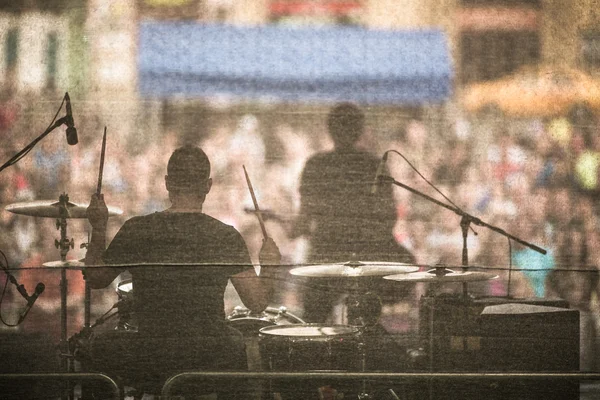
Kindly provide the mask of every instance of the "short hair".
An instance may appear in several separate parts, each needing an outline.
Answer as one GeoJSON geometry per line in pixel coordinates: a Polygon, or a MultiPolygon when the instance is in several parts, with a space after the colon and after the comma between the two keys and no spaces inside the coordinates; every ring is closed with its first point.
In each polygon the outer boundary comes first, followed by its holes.
{"type": "Polygon", "coordinates": [[[347,147],[355,144],[363,133],[364,129],[364,123],[365,117],[363,112],[355,105],[351,103],[340,103],[331,110],[328,116],[327,124],[329,133],[337,146],[347,147]]]}
{"type": "Polygon", "coordinates": [[[182,191],[192,191],[206,187],[206,182],[210,176],[210,162],[207,156],[203,150],[197,147],[191,146],[184,146],[175,150],[168,161],[167,172],[170,188],[169,190],[182,191]]]}

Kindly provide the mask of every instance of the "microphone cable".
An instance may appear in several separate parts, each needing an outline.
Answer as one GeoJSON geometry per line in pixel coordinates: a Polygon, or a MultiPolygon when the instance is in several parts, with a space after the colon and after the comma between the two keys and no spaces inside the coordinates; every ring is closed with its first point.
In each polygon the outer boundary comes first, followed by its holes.
{"type": "MultiPolygon", "coordinates": [[[[449,198],[442,192],[432,183],[420,173],[417,169],[403,154],[396,150],[391,149],[387,151],[386,150],[385,154],[391,152],[396,154],[400,156],[425,182],[437,192],[446,200],[459,211],[464,214],[465,212],[449,198]]],[[[469,227],[474,234],[477,235],[477,233],[470,225],[469,227]]]]}
{"type": "MultiPolygon", "coordinates": [[[[29,153],[35,146],[38,142],[42,140],[44,136],[42,136],[37,138],[32,142],[25,148],[20,152],[21,154],[15,159],[8,162],[4,167],[5,168],[14,165],[29,153]]],[[[50,128],[54,125],[59,114],[65,102],[65,98],[64,96],[57,111],[52,120],[46,129],[47,132],[50,128]]]]}
{"type": "Polygon", "coordinates": [[[5,326],[12,327],[16,327],[20,324],[16,323],[17,324],[11,324],[5,321],[2,315],[2,306],[6,291],[9,281],[8,265],[8,261],[6,256],[4,252],[0,249],[0,254],[3,258],[4,260],[4,264],[2,264],[2,269],[4,270],[6,277],[5,283],[1,294],[0,295],[0,322],[2,322],[5,326]]]}

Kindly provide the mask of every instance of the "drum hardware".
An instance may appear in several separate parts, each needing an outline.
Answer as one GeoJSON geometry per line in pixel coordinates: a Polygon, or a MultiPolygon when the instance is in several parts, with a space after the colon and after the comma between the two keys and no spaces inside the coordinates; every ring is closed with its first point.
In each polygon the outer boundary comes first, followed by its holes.
{"type": "MultiPolygon", "coordinates": [[[[124,305],[125,301],[124,300],[120,300],[115,304],[101,316],[97,318],[95,322],[88,327],[84,326],[81,330],[73,335],[69,339],[69,345],[70,353],[75,360],[82,362],[91,361],[91,349],[90,347],[92,338],[94,334],[94,329],[102,325],[108,321],[120,315],[120,310],[130,306],[124,305]],[[116,309],[119,311],[111,312],[116,309]]],[[[119,325],[114,329],[119,329],[119,325]]]]}
{"type": "Polygon", "coordinates": [[[294,314],[288,311],[287,307],[283,306],[278,307],[268,307],[260,313],[254,313],[248,309],[242,306],[236,306],[231,313],[227,317],[227,321],[230,325],[239,330],[246,336],[258,336],[259,331],[262,327],[283,325],[302,324],[306,324],[306,322],[294,314]]]}
{"type": "MultiPolygon", "coordinates": [[[[356,368],[363,373],[367,371],[367,348],[365,340],[365,334],[372,327],[376,325],[381,314],[382,305],[380,297],[370,289],[369,282],[375,278],[380,278],[388,275],[407,274],[418,271],[419,267],[415,265],[391,262],[380,262],[351,260],[350,262],[308,266],[295,268],[289,271],[292,275],[310,278],[320,278],[324,279],[331,278],[341,279],[346,283],[349,294],[345,300],[345,305],[348,325],[341,325],[354,329],[356,340],[356,368]]],[[[362,380],[357,399],[365,400],[373,397],[368,389],[366,380],[362,380]]]]}
{"type": "MultiPolygon", "coordinates": [[[[44,267],[60,269],[61,276],[60,281],[61,314],[60,319],[60,342],[61,370],[68,372],[74,372],[74,364],[68,361],[73,358],[70,352],[69,342],[67,338],[67,306],[68,282],[66,274],[67,270],[84,270],[85,266],[82,261],[66,259],[69,250],[74,248],[74,240],[67,237],[68,219],[75,218],[85,218],[85,211],[87,207],[71,203],[67,194],[61,194],[58,202],[40,202],[18,203],[7,206],[5,209],[16,214],[49,218],[57,218],[56,226],[60,231],[60,239],[55,240],[55,245],[60,252],[61,261],[43,263],[44,267]]],[[[86,281],[86,291],[84,309],[85,317],[84,328],[90,328],[90,291],[86,281]]],[[[113,207],[108,215],[121,215],[122,211],[113,207]]],[[[70,397],[74,397],[71,392],[70,397]]]]}
{"type": "MultiPolygon", "coordinates": [[[[67,338],[67,304],[68,282],[66,272],[67,268],[61,268],[60,297],[61,295],[61,336],[60,340],[61,362],[62,370],[70,372],[74,372],[74,367],[73,363],[69,361],[65,354],[69,354],[69,346],[67,338]]],[[[73,239],[69,240],[67,237],[67,219],[69,216],[67,205],[69,201],[68,195],[65,193],[59,196],[58,211],[59,218],[56,222],[57,229],[60,229],[61,235],[60,240],[55,240],[55,246],[60,249],[61,262],[66,262],[66,256],[70,248],[74,247],[73,239]]],[[[73,398],[73,392],[69,396],[73,398]]]]}
{"type": "MultiPolygon", "coordinates": [[[[266,363],[265,367],[272,371],[303,371],[319,370],[323,371],[338,370],[359,371],[364,367],[361,359],[360,336],[358,327],[344,325],[302,324],[304,325],[290,325],[272,326],[261,328],[259,332],[259,339],[260,351],[266,363]]],[[[295,385],[290,387],[284,383],[276,384],[272,380],[269,384],[271,393],[285,393],[296,394],[301,389],[295,385]]],[[[312,384],[310,390],[314,390],[312,384]]]]}
{"type": "Polygon", "coordinates": [[[418,271],[419,267],[411,264],[389,262],[359,261],[353,260],[344,263],[322,264],[295,268],[289,271],[292,275],[310,278],[333,278],[342,279],[350,295],[345,300],[345,305],[347,316],[347,324],[359,326],[376,324],[381,313],[381,301],[378,295],[369,288],[369,279],[378,278],[388,275],[403,274],[418,271]]]}

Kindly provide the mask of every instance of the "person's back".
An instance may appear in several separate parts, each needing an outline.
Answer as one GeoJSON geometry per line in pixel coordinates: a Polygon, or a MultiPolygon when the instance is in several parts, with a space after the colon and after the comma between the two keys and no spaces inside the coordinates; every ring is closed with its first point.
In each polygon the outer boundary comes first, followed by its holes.
{"type": "Polygon", "coordinates": [[[233,228],[203,213],[175,213],[163,211],[129,220],[123,227],[104,254],[104,262],[116,264],[159,264],[155,266],[143,266],[129,268],[132,277],[134,298],[133,311],[140,331],[163,331],[166,335],[179,334],[178,329],[185,328],[198,334],[207,330],[212,330],[225,321],[224,308],[224,294],[229,278],[247,268],[251,263],[245,244],[240,234],[233,228]],[[183,268],[182,264],[196,264],[183,268]]]}
{"type": "MultiPolygon", "coordinates": [[[[202,213],[202,206],[211,187],[210,163],[205,153],[199,148],[187,146],[176,150],[169,159],[165,183],[172,206],[164,211],[127,220],[105,251],[106,224],[108,212],[102,196],[94,195],[86,212],[93,229],[85,260],[87,265],[114,264],[101,268],[89,268],[86,272],[86,279],[91,288],[107,287],[125,268],[131,273],[133,288],[133,322],[138,325],[136,331],[111,331],[95,338],[90,359],[91,369],[118,376],[143,389],[151,384],[150,391],[156,393],[166,378],[178,372],[189,370],[243,370],[247,367],[242,334],[226,324],[224,312],[224,292],[229,280],[245,305],[256,313],[266,308],[271,291],[268,268],[264,268],[262,276],[257,276],[242,237],[235,229],[202,213]]],[[[265,239],[259,258],[264,267],[266,263],[276,265],[280,263],[280,253],[272,239],[265,239]]],[[[223,398],[234,398],[235,391],[243,388],[225,385],[217,388],[223,398]]],[[[210,392],[211,388],[207,386],[202,388],[210,392]]]]}
{"type": "Polygon", "coordinates": [[[395,220],[395,210],[390,188],[385,188],[375,195],[371,194],[370,190],[380,160],[371,154],[356,150],[354,151],[335,151],[316,155],[307,162],[303,172],[300,190],[303,206],[313,222],[313,229],[311,233],[311,262],[337,262],[349,260],[353,255],[362,259],[381,259],[389,249],[388,243],[392,240],[392,231],[395,220]]]}
{"type": "MultiPolygon", "coordinates": [[[[380,161],[374,156],[355,147],[364,130],[364,115],[358,107],[348,103],[342,103],[332,108],[327,120],[328,131],[335,144],[334,152],[317,154],[307,161],[302,174],[300,187],[301,203],[300,216],[294,229],[293,236],[308,235],[310,242],[310,253],[308,261],[312,263],[330,263],[351,261],[379,261],[412,262],[413,256],[395,241],[392,230],[396,220],[395,206],[391,186],[379,184],[378,193],[370,193],[380,161]]],[[[344,292],[340,279],[330,279],[326,284],[320,285],[312,280],[298,279],[299,286],[303,288],[304,318],[310,322],[322,322],[327,319],[334,301],[344,292]]]]}

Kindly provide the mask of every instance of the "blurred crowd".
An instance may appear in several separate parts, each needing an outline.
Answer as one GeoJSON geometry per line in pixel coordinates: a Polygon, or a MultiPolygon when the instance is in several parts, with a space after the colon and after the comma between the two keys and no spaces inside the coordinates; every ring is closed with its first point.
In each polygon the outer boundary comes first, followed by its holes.
{"type": "MultiPolygon", "coordinates": [[[[595,337],[600,246],[598,223],[600,180],[600,128],[593,120],[585,123],[571,119],[513,121],[499,116],[468,117],[451,115],[442,123],[413,112],[367,109],[367,131],[359,146],[379,156],[389,149],[397,150],[457,206],[489,223],[549,251],[544,256],[486,228],[473,226],[468,238],[469,264],[499,274],[499,279],[469,286],[474,296],[560,297],[582,312],[582,340],[586,354],[592,354],[590,341],[595,337]]],[[[204,212],[236,227],[242,234],[255,262],[262,238],[241,166],[246,166],[265,216],[267,230],[279,246],[285,264],[296,265],[304,263],[309,243],[305,238],[291,239],[289,233],[300,203],[298,188],[303,165],[312,154],[333,149],[325,124],[327,107],[306,117],[306,123],[289,123],[283,114],[279,121],[266,120],[262,113],[236,113],[221,124],[218,118],[208,125],[195,128],[197,135],[183,134],[169,127],[147,140],[134,140],[109,131],[102,188],[107,204],[121,208],[125,214],[110,219],[109,236],[114,235],[125,219],[169,207],[164,182],[167,161],[173,150],[186,142],[203,148],[211,160],[214,185],[204,205],[204,212]]],[[[97,117],[87,116],[78,124],[80,144],[68,147],[61,131],[49,136],[17,164],[0,172],[0,206],[35,200],[57,201],[60,194],[67,192],[72,202],[86,205],[97,184],[101,135],[88,135],[87,131],[101,132],[103,125],[97,117]]],[[[16,215],[2,210],[0,214],[0,244],[15,275],[31,294],[37,282],[45,282],[46,289],[21,329],[48,331],[59,337],[59,272],[40,269],[41,263],[61,258],[53,242],[60,237],[53,220],[16,215]]],[[[397,221],[393,231],[395,238],[412,252],[421,266],[440,264],[461,265],[462,243],[460,217],[396,186],[397,221]]],[[[5,103],[0,114],[0,161],[4,162],[43,131],[53,111],[24,104],[5,103]]],[[[391,152],[386,163],[392,178],[446,202],[401,156],[391,152]]],[[[80,271],[69,271],[70,335],[82,325],[83,281],[80,271]]],[[[399,330],[414,328],[415,304],[385,305],[382,316],[399,330]],[[397,320],[409,317],[408,327],[397,320]]],[[[68,234],[76,240],[68,258],[83,259],[89,229],[86,220],[69,220],[68,234]]],[[[24,302],[13,288],[7,290],[2,307],[2,317],[13,322],[24,302]]],[[[117,299],[115,287],[92,294],[94,316],[108,310],[117,299]]],[[[277,301],[301,315],[301,300],[283,284],[277,301]]],[[[231,297],[226,307],[233,308],[238,300],[231,297]]]]}

